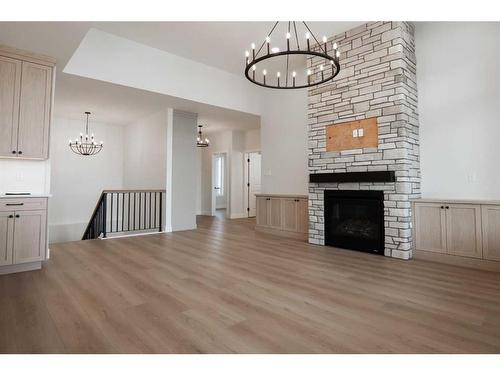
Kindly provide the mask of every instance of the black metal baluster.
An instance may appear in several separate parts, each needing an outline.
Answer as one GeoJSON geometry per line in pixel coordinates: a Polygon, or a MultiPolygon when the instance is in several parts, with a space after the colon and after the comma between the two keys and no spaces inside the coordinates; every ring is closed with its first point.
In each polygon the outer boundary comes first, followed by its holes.
{"type": "Polygon", "coordinates": [[[107,234],[107,193],[104,193],[103,200],[104,203],[103,208],[103,238],[106,238],[107,234]]]}
{"type": "Polygon", "coordinates": [[[110,193],[111,208],[110,213],[110,233],[114,232],[113,231],[113,193],[110,193]]]}
{"type": "Polygon", "coordinates": [[[122,193],[122,233],[124,230],[124,207],[125,197],[125,193],[122,193]]]}
{"type": "Polygon", "coordinates": [[[151,206],[152,198],[151,200],[152,196],[152,192],[149,192],[149,224],[148,229],[151,229],[152,219],[151,214],[152,216],[152,210],[151,206]]]}
{"type": "Polygon", "coordinates": [[[126,230],[130,231],[130,212],[131,214],[130,205],[130,194],[131,196],[130,192],[127,193],[128,197],[128,220],[127,227],[128,229],[126,230]]]}
{"type": "Polygon", "coordinates": [[[154,228],[156,228],[157,218],[157,196],[158,192],[155,192],[154,195],[154,228]]]}
{"type": "Polygon", "coordinates": [[[159,232],[163,231],[162,230],[162,202],[163,194],[164,193],[160,192],[159,199],[159,232]]]}

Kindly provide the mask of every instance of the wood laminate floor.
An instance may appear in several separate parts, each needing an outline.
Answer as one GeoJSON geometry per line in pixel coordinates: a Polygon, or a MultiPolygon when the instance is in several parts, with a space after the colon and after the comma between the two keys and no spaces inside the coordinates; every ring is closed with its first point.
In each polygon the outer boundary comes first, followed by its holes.
{"type": "Polygon", "coordinates": [[[379,353],[432,353],[437,352],[500,353],[500,274],[419,260],[405,262],[380,256],[313,245],[254,232],[252,219],[226,221],[200,216],[198,230],[118,239],[86,241],[51,245],[51,260],[39,271],[0,276],[0,352],[7,353],[379,353]]]}

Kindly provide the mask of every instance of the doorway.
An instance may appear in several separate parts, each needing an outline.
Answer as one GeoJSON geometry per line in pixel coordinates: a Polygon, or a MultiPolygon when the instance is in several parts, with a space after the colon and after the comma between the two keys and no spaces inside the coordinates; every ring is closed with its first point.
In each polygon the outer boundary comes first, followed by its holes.
{"type": "Polygon", "coordinates": [[[212,183],[213,187],[212,192],[212,216],[219,216],[221,215],[226,216],[227,204],[228,197],[227,160],[227,153],[223,152],[224,153],[214,153],[212,163],[212,183]]]}
{"type": "Polygon", "coordinates": [[[256,217],[256,194],[260,193],[261,189],[261,154],[259,150],[254,152],[249,152],[245,154],[246,167],[245,170],[245,194],[247,206],[248,217],[256,217]]]}

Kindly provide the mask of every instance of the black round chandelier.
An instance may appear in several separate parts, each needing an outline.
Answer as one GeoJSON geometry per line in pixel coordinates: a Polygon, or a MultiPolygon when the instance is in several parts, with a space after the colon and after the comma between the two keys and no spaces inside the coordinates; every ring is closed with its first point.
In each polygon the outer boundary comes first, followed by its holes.
{"type": "Polygon", "coordinates": [[[327,39],[324,35],[321,44],[307,24],[303,22],[304,39],[300,40],[298,28],[295,21],[289,21],[285,35],[286,47],[282,50],[278,46],[274,47],[270,44],[274,41],[273,33],[279,24],[278,20],[267,35],[257,51],[255,43],[251,43],[251,52],[245,50],[245,75],[248,80],[259,86],[276,89],[298,89],[312,87],[332,80],[340,71],[339,58],[340,54],[336,43],[333,44],[332,56],[327,53],[327,39]],[[294,56],[315,57],[324,60],[317,69],[306,69],[301,73],[291,67],[290,60],[294,56]],[[272,71],[266,65],[277,65],[281,60],[280,68],[274,66],[272,71]],[[316,45],[311,46],[311,37],[316,45]]]}
{"type": "Polygon", "coordinates": [[[198,125],[199,130],[198,131],[197,141],[196,143],[197,147],[208,147],[210,143],[209,139],[205,137],[206,138],[203,138],[202,131],[202,126],[204,125],[198,125]]]}
{"type": "Polygon", "coordinates": [[[89,134],[89,117],[92,112],[85,112],[86,118],[85,134],[81,133],[80,134],[78,139],[77,137],[74,141],[70,139],[69,144],[70,149],[75,153],[79,155],[86,156],[90,156],[94,155],[98,153],[102,150],[103,146],[103,142],[101,140],[98,144],[94,138],[94,134],[89,134]]]}

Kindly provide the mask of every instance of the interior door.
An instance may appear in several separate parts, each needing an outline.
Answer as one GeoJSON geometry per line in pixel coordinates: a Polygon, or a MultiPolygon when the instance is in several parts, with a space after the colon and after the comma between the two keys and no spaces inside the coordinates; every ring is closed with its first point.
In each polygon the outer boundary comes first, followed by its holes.
{"type": "Polygon", "coordinates": [[[0,212],[0,266],[8,265],[12,264],[13,227],[14,223],[14,212],[0,212]]]}
{"type": "Polygon", "coordinates": [[[248,217],[256,217],[256,194],[259,194],[261,191],[261,156],[260,152],[252,152],[248,153],[247,162],[247,179],[248,217]]]}
{"type": "Polygon", "coordinates": [[[46,230],[46,211],[18,211],[15,213],[14,232],[13,261],[16,264],[29,262],[40,261],[44,259],[45,253],[46,240],[45,236],[46,230]]]}
{"type": "Polygon", "coordinates": [[[26,62],[22,62],[22,70],[21,93],[19,116],[18,149],[18,156],[29,158],[44,159],[48,158],[48,141],[50,117],[52,78],[52,68],[45,66],[26,62]]]}
{"type": "Polygon", "coordinates": [[[0,56],[0,156],[16,156],[17,146],[19,103],[22,63],[21,61],[0,56]]]}
{"type": "Polygon", "coordinates": [[[214,181],[215,199],[216,209],[220,209],[227,208],[227,193],[226,195],[227,187],[226,158],[226,154],[220,153],[222,154],[216,154],[214,158],[214,181]]]}

